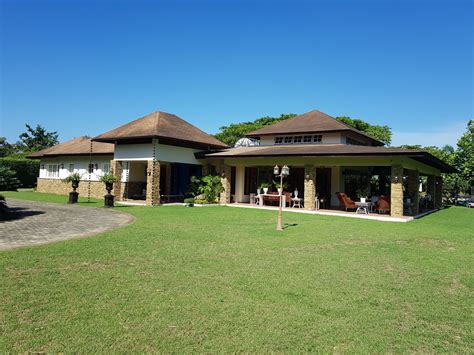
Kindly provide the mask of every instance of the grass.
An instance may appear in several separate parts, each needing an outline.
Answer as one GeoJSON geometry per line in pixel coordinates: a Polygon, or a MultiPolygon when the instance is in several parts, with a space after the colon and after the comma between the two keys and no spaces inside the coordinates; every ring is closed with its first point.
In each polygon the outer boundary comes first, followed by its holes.
{"type": "MultiPolygon", "coordinates": [[[[457,207],[450,208],[409,223],[392,223],[335,217],[286,213],[283,220],[290,225],[284,232],[275,232],[276,212],[220,207],[206,208],[162,207],[120,207],[137,218],[133,225],[92,237],[42,246],[0,252],[0,351],[95,352],[127,351],[200,352],[228,351],[265,352],[269,351],[372,352],[445,352],[467,353],[473,351],[474,247],[474,210],[457,207]]],[[[25,193],[5,193],[5,196],[65,203],[65,196],[25,193]]]]}

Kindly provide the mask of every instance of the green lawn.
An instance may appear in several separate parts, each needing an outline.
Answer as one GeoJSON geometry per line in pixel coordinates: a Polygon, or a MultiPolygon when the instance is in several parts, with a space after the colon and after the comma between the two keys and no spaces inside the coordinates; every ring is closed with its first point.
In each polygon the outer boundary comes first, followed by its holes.
{"type": "MultiPolygon", "coordinates": [[[[0,253],[0,351],[96,352],[139,351],[189,352],[194,351],[259,351],[384,352],[473,352],[474,246],[474,210],[456,206],[408,223],[392,223],[335,217],[285,213],[284,222],[290,224],[284,232],[276,232],[276,212],[225,207],[190,208],[178,207],[118,207],[136,217],[136,221],[127,227],[92,237],[0,253]]],[[[26,192],[22,193],[5,193],[7,197],[63,202],[67,197],[26,192]]]]}

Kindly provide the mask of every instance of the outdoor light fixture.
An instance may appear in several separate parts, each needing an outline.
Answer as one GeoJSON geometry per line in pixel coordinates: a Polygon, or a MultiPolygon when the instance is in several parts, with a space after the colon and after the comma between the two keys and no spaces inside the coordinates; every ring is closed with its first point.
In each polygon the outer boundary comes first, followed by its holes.
{"type": "Polygon", "coordinates": [[[225,178],[225,172],[222,172],[221,174],[221,178],[225,178]]]}
{"type": "Polygon", "coordinates": [[[393,179],[394,184],[395,183],[398,183],[399,181],[399,176],[397,175],[395,175],[393,179]]]}
{"type": "Polygon", "coordinates": [[[286,164],[281,168],[281,172],[278,165],[276,165],[273,172],[276,176],[280,177],[279,201],[279,207],[277,225],[277,231],[283,231],[282,212],[282,207],[283,185],[283,178],[289,175],[289,168],[286,164]]]}

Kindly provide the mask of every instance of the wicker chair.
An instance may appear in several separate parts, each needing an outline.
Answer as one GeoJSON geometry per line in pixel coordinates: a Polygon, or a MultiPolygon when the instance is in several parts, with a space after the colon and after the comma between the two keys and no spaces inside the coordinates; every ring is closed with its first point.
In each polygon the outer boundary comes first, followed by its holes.
{"type": "Polygon", "coordinates": [[[351,200],[346,194],[341,192],[337,192],[336,194],[341,204],[345,209],[346,211],[349,209],[357,210],[357,206],[354,201],[351,200]]]}
{"type": "Polygon", "coordinates": [[[383,213],[389,213],[390,211],[390,204],[389,199],[385,196],[380,196],[376,204],[375,205],[375,211],[383,213]]]}

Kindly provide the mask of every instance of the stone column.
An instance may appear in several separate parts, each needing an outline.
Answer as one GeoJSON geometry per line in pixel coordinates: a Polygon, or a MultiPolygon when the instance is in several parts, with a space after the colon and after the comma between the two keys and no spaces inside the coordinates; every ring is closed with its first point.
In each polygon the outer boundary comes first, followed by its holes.
{"type": "Polygon", "coordinates": [[[146,204],[151,206],[155,206],[160,204],[160,162],[156,160],[149,160],[147,163],[147,176],[146,199],[146,204]]]}
{"type": "Polygon", "coordinates": [[[430,208],[436,208],[435,205],[436,205],[435,201],[436,195],[436,187],[435,176],[431,175],[427,175],[427,192],[430,196],[431,197],[430,208]]]}
{"type": "Polygon", "coordinates": [[[441,176],[436,176],[435,179],[435,195],[434,204],[435,208],[439,208],[438,209],[442,207],[442,195],[443,181],[441,176]]]}
{"type": "Polygon", "coordinates": [[[314,210],[315,208],[316,185],[316,167],[312,166],[305,166],[305,170],[304,191],[304,209],[310,210],[314,210]]]}
{"type": "Polygon", "coordinates": [[[121,183],[123,167],[122,166],[122,161],[112,160],[110,162],[110,168],[113,174],[119,178],[119,181],[116,183],[114,183],[112,193],[115,197],[116,202],[117,201],[121,201],[123,199],[122,192],[122,183],[121,183]]]}
{"type": "Polygon", "coordinates": [[[220,203],[223,204],[229,204],[231,201],[231,167],[226,165],[221,165],[219,169],[219,174],[220,172],[222,186],[224,190],[220,193],[220,203]]]}
{"type": "Polygon", "coordinates": [[[411,199],[412,207],[412,213],[415,217],[419,212],[419,172],[415,170],[406,170],[407,174],[407,192],[411,199]]]}
{"type": "Polygon", "coordinates": [[[391,202],[390,200],[391,207],[390,205],[391,211],[391,216],[398,217],[403,217],[403,167],[400,165],[394,165],[391,169],[391,191],[390,196],[391,202]]]}

